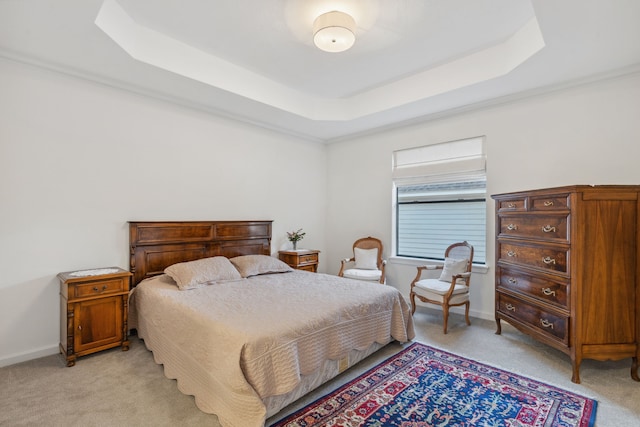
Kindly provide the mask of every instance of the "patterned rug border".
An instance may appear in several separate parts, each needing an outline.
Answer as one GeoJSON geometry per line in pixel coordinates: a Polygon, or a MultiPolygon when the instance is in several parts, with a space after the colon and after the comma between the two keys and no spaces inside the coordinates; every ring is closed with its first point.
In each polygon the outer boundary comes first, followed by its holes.
{"type": "Polygon", "coordinates": [[[395,354],[381,361],[374,366],[350,380],[288,415],[273,423],[270,427],[283,427],[311,407],[317,406],[324,401],[339,393],[343,392],[385,365],[393,363],[397,359],[402,357],[411,351],[416,347],[422,347],[427,351],[434,351],[450,357],[458,358],[474,362],[476,370],[479,367],[492,371],[499,376],[502,374],[526,381],[540,384],[559,393],[569,396],[584,399],[586,408],[590,409],[590,416],[587,423],[578,424],[578,427],[591,427],[595,426],[595,422],[598,403],[596,399],[578,393],[564,388],[517,372],[509,371],[503,368],[483,362],[480,362],[434,346],[415,341],[395,354]]]}

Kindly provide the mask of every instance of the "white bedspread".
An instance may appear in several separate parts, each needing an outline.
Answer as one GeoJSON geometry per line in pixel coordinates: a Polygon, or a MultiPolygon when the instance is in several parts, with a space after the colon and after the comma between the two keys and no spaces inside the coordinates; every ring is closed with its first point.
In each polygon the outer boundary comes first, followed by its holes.
{"type": "Polygon", "coordinates": [[[413,324],[408,305],[398,290],[393,287],[297,270],[289,273],[271,274],[185,291],[179,290],[168,276],[164,275],[144,281],[137,286],[133,294],[131,317],[147,347],[153,351],[156,362],[164,364],[165,376],[178,379],[178,387],[183,393],[195,396],[197,406],[205,412],[217,414],[222,425],[232,427],[263,426],[266,416],[266,409],[261,399],[290,392],[299,384],[300,376],[314,372],[326,359],[340,360],[352,349],[365,349],[375,342],[385,344],[394,339],[403,343],[414,337],[413,324]]]}

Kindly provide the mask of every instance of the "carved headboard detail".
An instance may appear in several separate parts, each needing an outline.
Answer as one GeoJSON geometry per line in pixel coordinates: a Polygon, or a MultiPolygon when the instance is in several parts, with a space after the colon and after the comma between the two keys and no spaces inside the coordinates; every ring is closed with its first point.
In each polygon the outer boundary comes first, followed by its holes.
{"type": "Polygon", "coordinates": [[[132,286],[136,286],[141,280],[163,273],[164,269],[172,264],[215,256],[233,257],[242,255],[257,254],[271,255],[272,221],[190,221],[168,222],[129,222],[130,262],[130,270],[133,274],[132,286]]]}

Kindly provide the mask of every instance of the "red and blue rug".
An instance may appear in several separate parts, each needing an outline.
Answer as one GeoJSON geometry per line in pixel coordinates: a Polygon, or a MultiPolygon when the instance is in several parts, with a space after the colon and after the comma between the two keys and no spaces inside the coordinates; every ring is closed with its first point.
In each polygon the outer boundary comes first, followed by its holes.
{"type": "Polygon", "coordinates": [[[355,379],[297,412],[276,423],[271,427],[353,427],[360,426],[441,427],[462,426],[575,427],[592,427],[595,422],[597,405],[596,401],[550,385],[461,357],[420,343],[415,343],[355,379]]]}

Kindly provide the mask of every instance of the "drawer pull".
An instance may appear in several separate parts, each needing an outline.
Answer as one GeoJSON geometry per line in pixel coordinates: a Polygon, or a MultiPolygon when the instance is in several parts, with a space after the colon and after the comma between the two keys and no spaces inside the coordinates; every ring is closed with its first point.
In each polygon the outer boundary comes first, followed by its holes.
{"type": "Polygon", "coordinates": [[[554,204],[554,202],[552,201],[546,201],[542,204],[546,207],[553,206],[554,204]]]}
{"type": "Polygon", "coordinates": [[[552,232],[556,232],[556,228],[553,226],[547,225],[543,227],[542,226],[542,231],[546,233],[552,232]]]}
{"type": "Polygon", "coordinates": [[[542,291],[543,294],[549,296],[551,295],[556,296],[556,292],[555,291],[550,289],[551,288],[543,288],[542,291]]]}
{"type": "Polygon", "coordinates": [[[511,277],[511,278],[508,279],[508,282],[511,284],[516,284],[518,282],[516,278],[511,277]]]}
{"type": "Polygon", "coordinates": [[[514,251],[511,250],[507,252],[507,255],[510,257],[514,257],[518,254],[516,253],[518,252],[514,251]]]}
{"type": "Polygon", "coordinates": [[[541,318],[540,321],[541,325],[545,328],[549,328],[554,329],[554,327],[553,323],[541,318]]]}
{"type": "Polygon", "coordinates": [[[507,207],[510,208],[515,208],[516,206],[516,204],[515,203],[511,203],[511,202],[507,204],[507,207]]]}
{"type": "Polygon", "coordinates": [[[516,307],[513,305],[509,303],[508,302],[505,306],[505,307],[507,310],[515,312],[516,311],[516,307]]]}
{"type": "Polygon", "coordinates": [[[99,289],[95,286],[91,289],[95,292],[99,292],[99,289]]]}
{"type": "Polygon", "coordinates": [[[517,230],[517,225],[513,224],[509,224],[507,227],[507,229],[511,231],[513,230],[517,230]]]}
{"type": "Polygon", "coordinates": [[[542,259],[543,263],[548,264],[546,265],[554,264],[554,265],[556,264],[556,260],[548,256],[542,259]]]}

